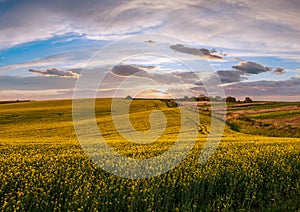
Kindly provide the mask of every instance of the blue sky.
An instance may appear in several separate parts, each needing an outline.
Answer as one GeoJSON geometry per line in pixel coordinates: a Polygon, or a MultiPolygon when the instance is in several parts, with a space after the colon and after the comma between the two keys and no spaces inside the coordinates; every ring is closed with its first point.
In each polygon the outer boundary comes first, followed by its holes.
{"type": "MultiPolygon", "coordinates": [[[[122,0],[114,1],[82,1],[78,0],[70,1],[65,0],[43,1],[30,0],[26,1],[0,0],[0,100],[33,99],[55,99],[72,98],[72,94],[76,81],[80,79],[82,69],[97,68],[101,71],[112,64],[110,59],[101,62],[101,66],[91,66],[91,59],[102,48],[122,39],[127,39],[135,35],[155,34],[165,36],[171,36],[183,42],[181,43],[163,42],[166,52],[175,52],[178,57],[188,56],[190,60],[196,63],[204,58],[219,76],[226,95],[232,95],[242,99],[249,96],[257,100],[271,100],[300,101],[300,17],[300,3],[296,0],[252,1],[248,0],[176,1],[142,1],[138,0],[126,1],[122,0]]],[[[159,88],[165,93],[171,92],[177,86],[171,74],[181,79],[184,75],[177,73],[190,72],[177,62],[160,56],[146,57],[130,57],[125,61],[119,61],[118,71],[124,70],[124,74],[109,73],[115,76],[107,79],[112,87],[105,87],[104,96],[113,96],[117,89],[116,84],[125,78],[136,77],[125,73],[136,73],[136,69],[143,73],[142,79],[148,78],[158,83],[156,87],[148,85],[142,86],[136,81],[126,85],[132,89],[120,92],[123,96],[128,92],[132,95],[133,90],[138,88],[142,91],[148,88],[155,94],[159,88]]],[[[193,89],[193,95],[199,95],[203,90],[191,74],[186,86],[193,89]]],[[[153,43],[146,43],[155,48],[161,44],[159,40],[153,40],[153,43]]],[[[178,96],[186,94],[179,89],[176,90],[178,96]]],[[[135,44],[137,48],[146,44],[142,42],[135,44]]]]}

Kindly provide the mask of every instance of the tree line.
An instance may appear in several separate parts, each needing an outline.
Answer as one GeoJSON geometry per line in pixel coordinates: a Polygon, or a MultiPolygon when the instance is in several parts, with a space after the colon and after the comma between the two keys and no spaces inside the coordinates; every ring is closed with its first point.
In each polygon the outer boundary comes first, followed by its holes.
{"type": "MultiPolygon", "coordinates": [[[[239,100],[232,96],[228,96],[225,98],[223,98],[219,96],[211,97],[203,95],[199,95],[198,97],[191,97],[185,96],[182,98],[177,100],[186,101],[205,101],[222,102],[236,102],[247,103],[251,103],[254,101],[249,97],[245,97],[245,99],[243,101],[239,100]]],[[[166,99],[154,98],[155,99],[163,101],[170,102],[170,104],[173,104],[174,100],[170,99],[166,99]]],[[[133,100],[146,99],[148,98],[133,98],[129,95],[124,99],[130,100],[135,99],[133,100]]]]}
{"type": "Polygon", "coordinates": [[[228,96],[225,98],[223,98],[219,96],[211,97],[203,95],[199,95],[198,97],[190,97],[186,96],[182,99],[180,100],[189,101],[205,101],[222,102],[240,102],[247,103],[251,103],[254,101],[249,97],[245,97],[245,99],[243,101],[239,100],[232,96],[228,96]]]}

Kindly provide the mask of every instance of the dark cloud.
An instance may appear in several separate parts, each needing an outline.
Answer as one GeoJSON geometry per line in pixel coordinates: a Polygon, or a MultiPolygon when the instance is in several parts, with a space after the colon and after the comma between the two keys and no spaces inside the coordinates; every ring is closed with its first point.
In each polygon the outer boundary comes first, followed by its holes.
{"type": "Polygon", "coordinates": [[[281,68],[274,68],[273,70],[272,68],[272,73],[278,74],[278,75],[282,74],[286,72],[285,69],[281,68]]]}
{"type": "Polygon", "coordinates": [[[240,72],[232,70],[220,70],[218,71],[217,72],[217,73],[222,83],[228,83],[239,82],[246,79],[248,78],[241,76],[244,75],[240,72]]]}
{"type": "Polygon", "coordinates": [[[269,72],[277,74],[281,74],[285,73],[285,69],[281,68],[272,68],[264,66],[255,62],[247,61],[243,61],[238,64],[234,66],[232,66],[232,68],[238,71],[239,71],[244,74],[259,74],[265,72],[269,72]]]}
{"type": "Polygon", "coordinates": [[[232,66],[232,68],[242,72],[242,73],[247,74],[257,74],[270,71],[271,70],[267,67],[265,67],[257,63],[248,61],[243,61],[238,64],[234,66],[232,66]]]}
{"type": "Polygon", "coordinates": [[[203,82],[201,81],[196,81],[194,84],[198,86],[204,86],[203,82]]]}
{"type": "MultiPolygon", "coordinates": [[[[42,70],[38,70],[30,69],[28,70],[29,72],[38,73],[44,76],[55,76],[67,78],[79,78],[79,74],[74,71],[70,70],[63,71],[55,68],[51,68],[51,69],[42,70]]],[[[75,70],[78,71],[78,69],[75,70]]]]}
{"type": "Polygon", "coordinates": [[[111,71],[114,75],[122,77],[128,77],[132,76],[137,77],[150,79],[158,83],[167,84],[173,83],[177,83],[179,80],[174,74],[168,73],[160,73],[162,74],[155,73],[151,73],[151,69],[155,69],[155,66],[144,66],[128,64],[124,65],[123,64],[121,65],[117,65],[113,67],[111,71]]]}
{"type": "Polygon", "coordinates": [[[154,46],[155,44],[155,42],[151,40],[146,41],[144,42],[146,43],[150,46],[154,46]]]}
{"type": "Polygon", "coordinates": [[[185,47],[184,45],[180,44],[174,44],[176,45],[171,45],[170,48],[178,52],[184,53],[186,54],[190,54],[192,55],[204,57],[208,59],[222,60],[223,58],[220,56],[211,54],[211,51],[207,49],[203,48],[198,49],[198,48],[185,47]]]}
{"type": "Polygon", "coordinates": [[[134,65],[117,65],[113,67],[111,71],[112,71],[112,73],[118,76],[122,76],[125,77],[134,75],[138,73],[140,74],[138,75],[144,74],[142,75],[146,74],[147,76],[147,72],[140,68],[134,65]]]}

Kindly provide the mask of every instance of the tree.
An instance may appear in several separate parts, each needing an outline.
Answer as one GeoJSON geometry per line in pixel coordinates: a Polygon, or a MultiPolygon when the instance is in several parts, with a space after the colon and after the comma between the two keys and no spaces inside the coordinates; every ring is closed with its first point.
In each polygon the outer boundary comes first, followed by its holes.
{"type": "Polygon", "coordinates": [[[222,97],[218,96],[217,95],[214,99],[213,97],[213,101],[220,102],[222,101],[222,97]]]}
{"type": "Polygon", "coordinates": [[[227,97],[226,98],[226,102],[236,102],[236,98],[234,97],[229,96],[227,97]]]}
{"type": "Polygon", "coordinates": [[[244,103],[252,103],[253,101],[250,97],[246,97],[244,101],[244,103]]]}
{"type": "Polygon", "coordinates": [[[210,98],[202,94],[200,94],[199,97],[196,98],[197,101],[210,101],[210,98]]]}
{"type": "Polygon", "coordinates": [[[124,98],[127,100],[132,100],[132,98],[129,94],[127,97],[124,98]]]}
{"type": "Polygon", "coordinates": [[[190,100],[189,99],[189,97],[188,96],[184,96],[183,100],[184,99],[186,101],[190,100]]]}

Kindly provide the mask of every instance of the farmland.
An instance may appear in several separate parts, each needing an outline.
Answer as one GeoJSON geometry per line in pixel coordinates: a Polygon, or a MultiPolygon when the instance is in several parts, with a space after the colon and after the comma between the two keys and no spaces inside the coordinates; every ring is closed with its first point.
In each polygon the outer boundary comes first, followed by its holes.
{"type": "MultiPolygon", "coordinates": [[[[207,113],[200,114],[200,125],[196,144],[185,160],[173,169],[159,176],[147,179],[126,179],[108,173],[98,167],[86,156],[77,139],[72,120],[72,100],[57,100],[4,104],[0,105],[0,158],[1,162],[0,191],[0,207],[2,211],[32,211],[36,210],[49,211],[172,211],[262,210],[279,211],[285,210],[294,211],[300,210],[300,161],[299,118],[298,103],[278,103],[245,107],[236,107],[229,105],[229,115],[239,114],[235,119],[229,120],[216,153],[204,164],[199,164],[199,156],[210,127],[210,118],[207,113]],[[261,110],[280,107],[294,107],[290,110],[274,110],[262,113],[261,110]],[[272,124],[255,127],[255,123],[272,124]],[[248,113],[238,114],[239,111],[248,111],[248,113]],[[258,111],[250,113],[249,109],[258,111]],[[233,129],[234,125],[238,130],[233,129]]],[[[180,129],[180,118],[176,107],[168,107],[160,100],[134,100],[130,108],[130,118],[134,127],[141,132],[150,128],[148,118],[151,111],[160,108],[167,118],[167,127],[162,137],[152,144],[132,144],[120,136],[114,127],[110,112],[111,99],[97,99],[95,112],[100,131],[114,150],[126,156],[141,159],[153,157],[162,153],[172,146],[180,129]]]]}
{"type": "Polygon", "coordinates": [[[247,105],[239,104],[229,106],[229,113],[227,117],[229,122],[236,126],[236,130],[242,132],[250,134],[255,134],[267,136],[286,137],[295,137],[300,138],[300,103],[282,103],[262,102],[258,104],[247,105]]]}

